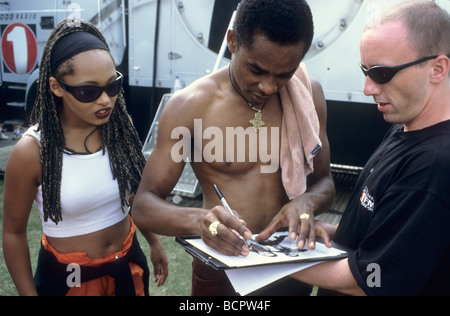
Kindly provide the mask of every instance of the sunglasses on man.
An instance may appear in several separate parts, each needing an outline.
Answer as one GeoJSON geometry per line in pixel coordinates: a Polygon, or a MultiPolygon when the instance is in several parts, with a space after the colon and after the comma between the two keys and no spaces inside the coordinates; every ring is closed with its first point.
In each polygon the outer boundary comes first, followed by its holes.
{"type": "Polygon", "coordinates": [[[365,65],[360,64],[360,67],[366,77],[369,76],[375,83],[380,84],[386,84],[392,80],[396,74],[402,70],[422,63],[430,60],[435,59],[440,56],[430,56],[432,57],[427,57],[417,60],[413,62],[397,66],[375,66],[368,69],[365,65]]]}
{"type": "Polygon", "coordinates": [[[113,82],[103,87],[96,86],[92,85],[74,86],[69,85],[59,79],[57,79],[62,89],[63,89],[73,95],[76,100],[83,103],[90,103],[96,101],[105,91],[109,97],[115,97],[119,93],[122,86],[123,76],[120,72],[116,71],[117,77],[113,82]]]}

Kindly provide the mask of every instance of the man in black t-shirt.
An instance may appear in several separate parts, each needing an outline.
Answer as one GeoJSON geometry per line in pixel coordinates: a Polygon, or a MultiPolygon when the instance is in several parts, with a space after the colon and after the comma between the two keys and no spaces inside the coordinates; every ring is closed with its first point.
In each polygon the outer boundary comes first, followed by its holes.
{"type": "Polygon", "coordinates": [[[380,146],[369,160],[359,178],[353,195],[338,227],[334,227],[321,223],[316,224],[327,230],[335,241],[350,249],[348,259],[324,263],[293,275],[296,279],[328,289],[354,295],[450,295],[450,239],[447,235],[450,225],[450,89],[449,80],[450,58],[450,15],[431,1],[401,3],[376,19],[377,23],[366,28],[360,43],[362,69],[367,78],[364,87],[364,93],[373,97],[386,121],[394,124],[380,146]]]}

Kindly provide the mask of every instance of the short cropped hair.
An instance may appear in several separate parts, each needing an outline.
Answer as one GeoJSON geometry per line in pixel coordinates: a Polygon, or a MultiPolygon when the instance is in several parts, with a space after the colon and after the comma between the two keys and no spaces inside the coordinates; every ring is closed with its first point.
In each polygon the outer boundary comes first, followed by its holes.
{"type": "Polygon", "coordinates": [[[421,58],[441,54],[446,55],[450,55],[450,17],[449,13],[438,5],[430,1],[409,1],[393,7],[382,13],[380,17],[375,17],[373,21],[367,26],[366,31],[374,28],[387,22],[396,21],[402,21],[408,29],[408,39],[413,49],[417,52],[418,58],[421,58]]]}
{"type": "Polygon", "coordinates": [[[311,10],[308,4],[303,0],[243,0],[239,6],[234,28],[236,36],[237,46],[242,45],[248,48],[252,48],[255,35],[264,35],[271,41],[283,45],[293,45],[304,41],[305,47],[304,56],[311,46],[314,35],[314,25],[311,10]]]}

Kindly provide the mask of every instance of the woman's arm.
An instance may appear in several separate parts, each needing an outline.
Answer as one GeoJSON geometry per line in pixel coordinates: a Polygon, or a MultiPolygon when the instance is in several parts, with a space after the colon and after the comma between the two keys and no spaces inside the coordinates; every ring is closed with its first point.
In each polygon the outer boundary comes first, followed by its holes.
{"type": "Polygon", "coordinates": [[[30,137],[24,137],[17,143],[10,156],[6,167],[4,195],[3,234],[3,250],[6,263],[14,283],[18,291],[19,295],[37,295],[33,279],[30,256],[27,237],[27,228],[29,217],[34,199],[41,181],[40,149],[35,140],[30,137]]]}

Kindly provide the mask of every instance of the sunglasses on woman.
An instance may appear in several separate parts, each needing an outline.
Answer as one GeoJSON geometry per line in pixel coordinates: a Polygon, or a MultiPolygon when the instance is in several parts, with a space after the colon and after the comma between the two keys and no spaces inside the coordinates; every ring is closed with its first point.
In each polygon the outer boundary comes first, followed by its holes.
{"type": "Polygon", "coordinates": [[[96,86],[92,85],[76,86],[72,86],[67,84],[61,80],[57,79],[62,89],[63,89],[73,95],[76,100],[83,103],[90,103],[96,101],[105,91],[109,97],[115,97],[119,93],[122,86],[123,76],[120,72],[116,71],[117,77],[113,82],[103,87],[96,86]]]}
{"type": "Polygon", "coordinates": [[[386,84],[392,80],[396,74],[402,70],[422,63],[429,60],[435,59],[439,56],[433,56],[429,57],[426,57],[413,62],[397,66],[374,66],[369,69],[360,63],[360,67],[366,77],[369,76],[375,83],[380,84],[386,84]]]}

